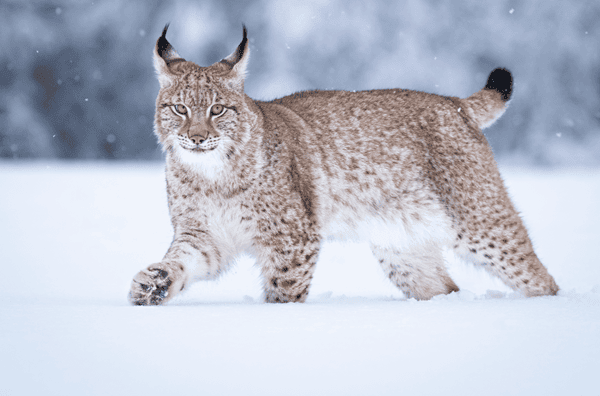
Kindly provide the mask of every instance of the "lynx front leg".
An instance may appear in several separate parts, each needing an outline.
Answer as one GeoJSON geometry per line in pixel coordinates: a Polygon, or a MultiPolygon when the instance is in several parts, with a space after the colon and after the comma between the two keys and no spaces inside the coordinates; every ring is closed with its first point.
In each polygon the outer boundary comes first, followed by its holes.
{"type": "Polygon", "coordinates": [[[186,282],[185,271],[184,267],[175,263],[162,262],[151,265],[146,269],[139,272],[133,279],[131,289],[128,296],[131,304],[136,305],[159,305],[164,303],[174,297],[184,286],[186,282]]]}
{"type": "Polygon", "coordinates": [[[314,249],[308,249],[304,248],[293,253],[289,250],[272,256],[263,262],[262,268],[264,296],[267,303],[304,302],[307,298],[318,255],[318,248],[314,249]]]}
{"type": "Polygon", "coordinates": [[[129,296],[130,303],[137,305],[158,305],[166,303],[193,281],[197,280],[214,278],[221,272],[219,256],[216,249],[212,247],[207,232],[196,229],[178,233],[162,262],[151,265],[146,269],[139,272],[133,279],[129,296]]]}
{"type": "Polygon", "coordinates": [[[304,302],[307,297],[317,260],[320,247],[318,236],[310,237],[304,232],[302,236],[264,240],[261,247],[262,251],[259,258],[263,280],[264,299],[268,303],[304,302]],[[301,244],[293,244],[294,241],[302,240],[301,244]]]}
{"type": "Polygon", "coordinates": [[[372,251],[390,280],[409,297],[413,297],[419,300],[427,300],[438,294],[448,294],[459,289],[448,274],[445,268],[441,247],[433,245],[414,246],[401,252],[391,247],[384,247],[371,245],[372,251]]]}

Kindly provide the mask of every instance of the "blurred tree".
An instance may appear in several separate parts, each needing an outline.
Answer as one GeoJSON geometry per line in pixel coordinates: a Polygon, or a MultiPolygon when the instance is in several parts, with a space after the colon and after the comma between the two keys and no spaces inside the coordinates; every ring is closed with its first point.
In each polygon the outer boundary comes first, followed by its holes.
{"type": "Polygon", "coordinates": [[[271,0],[239,1],[122,1],[116,0],[77,2],[63,0],[52,3],[3,0],[0,4],[0,33],[4,39],[0,60],[0,158],[158,159],[161,155],[152,131],[155,97],[158,89],[151,58],[154,43],[166,21],[171,23],[169,39],[183,56],[205,67],[229,54],[240,40],[242,21],[248,26],[252,53],[246,91],[254,99],[270,99],[304,89],[363,89],[400,87],[447,95],[466,97],[484,86],[488,73],[497,66],[509,67],[515,78],[515,93],[507,114],[485,132],[498,157],[526,159],[538,163],[600,163],[600,3],[592,1],[547,1],[409,0],[401,2],[346,0],[292,2],[271,0]]]}

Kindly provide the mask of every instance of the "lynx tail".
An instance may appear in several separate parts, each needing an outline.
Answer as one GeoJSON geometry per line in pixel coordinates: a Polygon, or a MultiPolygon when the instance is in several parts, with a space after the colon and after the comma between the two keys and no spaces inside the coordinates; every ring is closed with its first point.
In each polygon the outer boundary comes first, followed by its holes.
{"type": "Polygon", "coordinates": [[[465,111],[476,124],[482,129],[486,128],[493,124],[505,111],[512,92],[512,75],[508,70],[501,68],[497,68],[490,73],[485,87],[468,98],[462,100],[462,104],[464,105],[465,111]]]}

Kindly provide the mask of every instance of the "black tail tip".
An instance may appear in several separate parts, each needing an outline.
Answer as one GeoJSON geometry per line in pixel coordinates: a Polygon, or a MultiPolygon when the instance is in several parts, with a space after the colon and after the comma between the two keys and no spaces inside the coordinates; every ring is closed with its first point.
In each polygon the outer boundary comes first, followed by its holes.
{"type": "Polygon", "coordinates": [[[486,84],[485,89],[495,90],[501,94],[503,101],[509,101],[512,91],[512,77],[511,73],[507,69],[501,68],[497,68],[491,72],[489,76],[486,84]]]}

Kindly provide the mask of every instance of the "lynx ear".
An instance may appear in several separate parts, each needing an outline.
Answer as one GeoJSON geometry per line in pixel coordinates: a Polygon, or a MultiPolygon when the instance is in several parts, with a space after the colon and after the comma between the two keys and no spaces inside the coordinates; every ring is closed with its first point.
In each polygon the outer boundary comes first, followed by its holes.
{"type": "Polygon", "coordinates": [[[166,38],[166,34],[169,24],[167,23],[164,28],[162,34],[157,41],[154,51],[154,64],[155,68],[161,88],[164,88],[170,86],[175,75],[171,71],[170,66],[174,63],[184,61],[186,59],[181,58],[166,38]]]}
{"type": "Polygon", "coordinates": [[[243,39],[234,52],[220,62],[231,68],[231,71],[228,76],[232,85],[242,91],[243,91],[243,87],[249,58],[249,47],[247,37],[247,30],[244,24],[243,27],[243,39]]]}

